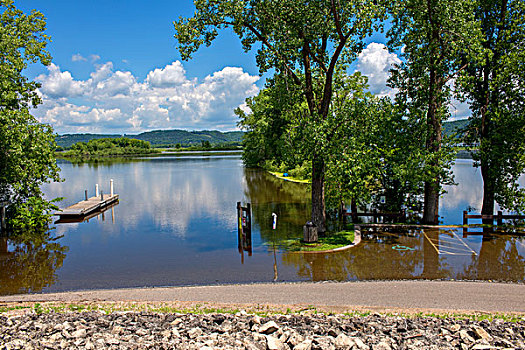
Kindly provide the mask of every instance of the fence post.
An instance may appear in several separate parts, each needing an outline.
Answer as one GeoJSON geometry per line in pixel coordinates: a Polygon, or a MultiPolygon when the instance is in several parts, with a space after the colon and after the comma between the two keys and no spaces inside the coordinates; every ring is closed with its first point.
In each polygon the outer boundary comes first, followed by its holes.
{"type": "Polygon", "coordinates": [[[468,225],[468,213],[465,209],[465,211],[463,211],[463,225],[468,225]]]}
{"type": "Polygon", "coordinates": [[[503,218],[502,211],[498,211],[497,218],[497,225],[500,226],[502,225],[502,222],[503,218]]]}
{"type": "Polygon", "coordinates": [[[373,223],[376,224],[377,222],[377,211],[375,208],[372,213],[373,215],[373,223]]]}

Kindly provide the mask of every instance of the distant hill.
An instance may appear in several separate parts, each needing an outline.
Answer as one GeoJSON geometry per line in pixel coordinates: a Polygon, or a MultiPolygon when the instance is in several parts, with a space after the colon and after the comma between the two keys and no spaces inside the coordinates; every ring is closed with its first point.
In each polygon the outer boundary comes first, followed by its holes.
{"type": "Polygon", "coordinates": [[[78,142],[87,142],[92,139],[125,137],[128,138],[137,139],[150,142],[152,146],[172,146],[179,144],[184,146],[195,145],[199,145],[203,141],[209,141],[211,145],[228,144],[241,144],[244,132],[240,131],[226,132],[222,132],[214,130],[193,131],[177,130],[158,130],[137,134],[126,134],[122,135],[118,134],[67,134],[56,136],[57,145],[63,148],[68,148],[78,142]]]}
{"type": "Polygon", "coordinates": [[[452,136],[453,134],[458,132],[465,128],[469,123],[468,119],[461,119],[459,120],[443,122],[443,133],[448,136],[452,136]]]}
{"type": "Polygon", "coordinates": [[[86,133],[84,134],[70,134],[58,135],[55,139],[58,146],[65,148],[69,148],[74,144],[78,142],[87,142],[94,139],[109,138],[115,138],[122,137],[122,135],[110,134],[92,134],[86,133]]]}

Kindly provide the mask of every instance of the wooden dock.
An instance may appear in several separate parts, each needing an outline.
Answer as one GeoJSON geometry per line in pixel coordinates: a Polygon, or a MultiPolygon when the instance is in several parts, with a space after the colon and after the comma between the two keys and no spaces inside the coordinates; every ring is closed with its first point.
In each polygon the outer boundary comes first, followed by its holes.
{"type": "Polygon", "coordinates": [[[55,215],[62,217],[77,217],[86,216],[96,211],[101,210],[111,204],[116,202],[119,198],[119,194],[112,194],[114,195],[95,196],[77,203],[66,208],[62,210],[55,212],[55,215]]]}

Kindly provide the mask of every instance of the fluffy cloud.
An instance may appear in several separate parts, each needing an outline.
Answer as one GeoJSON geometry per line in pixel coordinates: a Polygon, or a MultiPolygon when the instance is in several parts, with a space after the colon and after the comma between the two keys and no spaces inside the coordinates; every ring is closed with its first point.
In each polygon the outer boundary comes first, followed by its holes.
{"type": "Polygon", "coordinates": [[[40,91],[42,94],[48,97],[58,99],[64,97],[73,97],[82,94],[84,83],[77,81],[75,81],[69,72],[62,72],[58,66],[52,63],[48,68],[48,74],[37,77],[37,80],[42,81],[42,87],[40,91]]]}
{"type": "Polygon", "coordinates": [[[167,66],[163,69],[156,69],[147,75],[146,81],[150,86],[164,88],[171,87],[182,84],[186,81],[186,73],[180,61],[176,61],[171,64],[167,66]]]}
{"type": "Polygon", "coordinates": [[[393,96],[394,91],[386,86],[386,82],[390,74],[389,72],[393,67],[393,65],[401,63],[401,61],[395,53],[389,53],[387,48],[384,44],[376,43],[370,43],[361,53],[358,58],[357,66],[357,70],[368,77],[368,82],[372,93],[382,96],[393,96]]]}
{"type": "Polygon", "coordinates": [[[259,76],[251,76],[240,68],[227,67],[206,77],[201,81],[188,78],[181,62],[175,61],[165,67],[151,71],[141,83],[131,72],[115,70],[112,62],[96,65],[88,80],[75,80],[70,73],[53,64],[49,66],[47,74],[41,75],[36,79],[42,83],[42,87],[39,91],[44,103],[34,111],[35,116],[41,121],[52,125],[57,133],[96,132],[138,132],[156,129],[180,128],[187,129],[217,129],[228,130],[235,129],[237,120],[232,111],[243,104],[245,99],[258,93],[257,83],[259,76]]]}
{"type": "MultiPolygon", "coordinates": [[[[394,97],[396,90],[389,88],[386,84],[390,74],[390,70],[397,64],[402,62],[395,53],[390,53],[384,44],[376,43],[370,43],[361,53],[358,57],[356,69],[368,77],[369,91],[379,96],[387,96],[394,97]]],[[[449,109],[451,114],[451,119],[462,119],[470,116],[470,111],[467,103],[452,99],[449,109]]],[[[404,45],[400,50],[404,53],[404,45]]],[[[452,81],[449,85],[454,88],[452,81]]]]}

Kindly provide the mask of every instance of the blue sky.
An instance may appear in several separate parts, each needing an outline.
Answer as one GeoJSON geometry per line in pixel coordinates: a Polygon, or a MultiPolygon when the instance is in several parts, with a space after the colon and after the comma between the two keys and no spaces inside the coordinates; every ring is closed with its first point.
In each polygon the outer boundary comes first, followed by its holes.
{"type": "MultiPolygon", "coordinates": [[[[214,129],[223,131],[236,130],[237,119],[233,112],[236,107],[242,107],[246,98],[257,94],[264,84],[264,77],[259,77],[253,52],[244,54],[238,39],[230,31],[223,31],[209,48],[202,47],[190,61],[181,62],[176,46],[172,22],[181,16],[186,17],[193,15],[193,1],[187,0],[170,1],[160,0],[141,1],[105,0],[77,1],[39,0],[15,0],[15,5],[26,12],[36,8],[47,17],[47,32],[53,39],[48,48],[53,57],[53,63],[50,67],[32,66],[25,74],[43,84],[40,90],[44,103],[33,112],[40,121],[52,125],[57,133],[135,133],[159,129],[182,129],[191,130],[214,129]]],[[[370,77],[370,91],[383,95],[393,94],[384,84],[391,64],[400,61],[395,53],[389,53],[384,46],[384,36],[377,34],[367,41],[369,45],[355,63],[355,67],[370,77]]]]}

